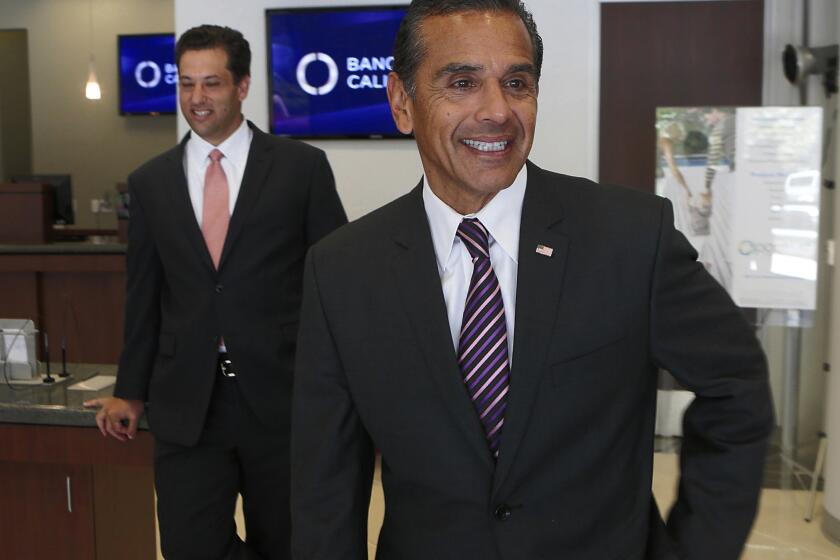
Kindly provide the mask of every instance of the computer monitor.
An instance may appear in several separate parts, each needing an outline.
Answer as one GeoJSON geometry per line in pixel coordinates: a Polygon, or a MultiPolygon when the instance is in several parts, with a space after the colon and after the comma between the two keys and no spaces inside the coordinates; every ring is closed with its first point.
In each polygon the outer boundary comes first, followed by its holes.
{"type": "Polygon", "coordinates": [[[11,177],[12,183],[32,183],[47,184],[54,187],[55,199],[55,224],[68,225],[74,224],[74,216],[71,175],[67,174],[34,174],[32,175],[16,175],[11,177]]]}

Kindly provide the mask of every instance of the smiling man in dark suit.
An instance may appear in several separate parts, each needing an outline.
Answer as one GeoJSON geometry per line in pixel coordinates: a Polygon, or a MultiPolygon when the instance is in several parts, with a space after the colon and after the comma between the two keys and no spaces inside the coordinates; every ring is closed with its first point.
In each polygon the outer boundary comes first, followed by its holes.
{"type": "Polygon", "coordinates": [[[311,249],[306,266],[293,407],[292,476],[293,556],[298,560],[367,559],[367,520],[375,448],[381,451],[385,516],[377,547],[377,559],[587,560],[696,559],[736,560],[755,516],[772,416],[764,357],[752,331],[728,296],[703,269],[685,238],[674,230],[671,206],[662,198],[545,171],[527,161],[535,128],[542,45],[531,16],[517,0],[413,0],[399,33],[388,92],[394,118],[402,132],[414,132],[426,175],[411,193],[332,234],[311,249]],[[685,415],[679,497],[664,524],[651,495],[657,367],[667,368],[698,396],[685,415]]]}
{"type": "Polygon", "coordinates": [[[286,560],[289,556],[289,427],[292,374],[304,259],[308,247],[346,221],[326,156],[314,147],[266,135],[242,117],[241,107],[250,85],[250,48],[242,34],[227,27],[205,25],[185,31],[176,45],[180,108],[192,130],[177,147],[149,161],[129,176],[131,211],[128,252],[125,343],[113,398],[87,403],[102,407],[96,418],[102,432],[123,441],[133,438],[146,402],[149,424],[155,436],[155,473],[162,552],[167,559],[253,558],[286,560]],[[242,495],[248,544],[237,539],[233,518],[237,493],[242,495]]]}

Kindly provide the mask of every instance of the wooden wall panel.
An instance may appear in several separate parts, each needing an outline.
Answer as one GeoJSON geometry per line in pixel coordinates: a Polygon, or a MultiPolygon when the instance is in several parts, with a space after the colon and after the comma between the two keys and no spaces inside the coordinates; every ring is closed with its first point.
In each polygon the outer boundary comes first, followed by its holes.
{"type": "Polygon", "coordinates": [[[49,333],[52,344],[52,361],[60,360],[59,347],[62,333],[66,333],[67,361],[73,362],[111,364],[118,361],[122,345],[123,321],[125,293],[125,274],[113,272],[77,272],[73,273],[43,273],[42,278],[43,291],[42,295],[43,317],[42,329],[49,333]]]}
{"type": "Polygon", "coordinates": [[[25,183],[18,184],[0,183],[0,243],[7,244],[41,244],[50,242],[52,238],[55,205],[53,188],[48,185],[25,183]]]}
{"type": "Polygon", "coordinates": [[[3,558],[30,558],[60,560],[155,560],[156,551],[153,473],[153,436],[147,431],[139,431],[135,439],[127,444],[103,437],[95,427],[0,424],[0,540],[3,558]],[[72,511],[68,507],[67,477],[71,479],[69,495],[72,511]]]}
{"type": "Polygon", "coordinates": [[[763,33],[764,0],[725,0],[720,1],[607,3],[601,5],[601,64],[599,181],[620,184],[652,192],[655,185],[655,108],[659,106],[762,105],[763,33]]]}
{"type": "MultiPolygon", "coordinates": [[[[125,269],[125,256],[121,254],[0,254],[0,318],[32,318],[38,329],[49,334],[51,345],[51,361],[60,362],[60,345],[62,334],[66,335],[68,362],[112,364],[118,361],[122,345],[126,274],[125,269]]],[[[43,359],[43,343],[39,340],[39,359],[43,359]]]]}
{"type": "Polygon", "coordinates": [[[0,462],[0,522],[0,540],[4,559],[96,560],[91,473],[90,467],[63,465],[24,465],[0,462]]]}
{"type": "Polygon", "coordinates": [[[96,559],[142,560],[154,560],[157,554],[155,528],[153,521],[155,517],[154,478],[152,468],[116,467],[108,465],[97,465],[93,467],[94,523],[96,530],[96,559]]]}
{"type": "Polygon", "coordinates": [[[126,443],[120,442],[110,437],[104,437],[96,427],[85,428],[64,426],[24,425],[0,423],[0,462],[18,462],[52,464],[89,465],[104,464],[127,467],[151,467],[153,463],[153,438],[150,432],[141,429],[133,441],[126,443]]]}
{"type": "Polygon", "coordinates": [[[0,272],[0,318],[12,318],[31,319],[37,322],[39,318],[38,287],[38,276],[35,271],[28,272],[14,272],[6,273],[0,272]]]}

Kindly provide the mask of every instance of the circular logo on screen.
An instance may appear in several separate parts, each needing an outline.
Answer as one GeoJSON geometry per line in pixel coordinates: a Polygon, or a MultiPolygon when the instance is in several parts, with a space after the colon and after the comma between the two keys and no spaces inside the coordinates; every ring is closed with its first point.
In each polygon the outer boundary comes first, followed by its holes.
{"type": "Polygon", "coordinates": [[[154,61],[142,61],[136,65],[134,76],[137,82],[142,88],[155,88],[160,82],[162,75],[160,67],[154,61]],[[144,73],[147,69],[151,69],[151,79],[145,79],[144,73]]]}
{"type": "Polygon", "coordinates": [[[333,58],[326,54],[318,52],[306,54],[300,61],[297,67],[296,74],[297,80],[300,86],[307,94],[315,96],[328,94],[337,86],[339,73],[337,64],[333,58]],[[328,72],[328,77],[326,83],[320,86],[315,86],[310,84],[306,76],[306,71],[310,64],[317,61],[326,65],[328,72]]]}

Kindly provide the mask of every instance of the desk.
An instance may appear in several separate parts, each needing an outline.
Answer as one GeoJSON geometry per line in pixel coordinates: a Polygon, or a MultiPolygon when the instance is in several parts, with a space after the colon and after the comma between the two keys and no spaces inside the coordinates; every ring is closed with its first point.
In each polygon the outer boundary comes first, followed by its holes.
{"type": "Polygon", "coordinates": [[[154,560],[156,556],[155,518],[153,484],[153,439],[144,422],[134,441],[124,444],[100,434],[95,423],[95,412],[82,407],[83,400],[111,394],[113,386],[98,392],[68,391],[69,386],[96,373],[115,375],[116,367],[69,364],[72,378],[49,386],[16,386],[13,390],[0,378],[0,526],[3,558],[66,560],[154,560]]]}
{"type": "Polygon", "coordinates": [[[63,333],[66,338],[67,361],[85,363],[118,363],[122,342],[126,276],[125,271],[125,244],[96,244],[84,242],[67,242],[41,245],[0,245],[0,317],[30,319],[35,321],[36,328],[50,334],[52,359],[59,359],[59,346],[63,333]]]}

